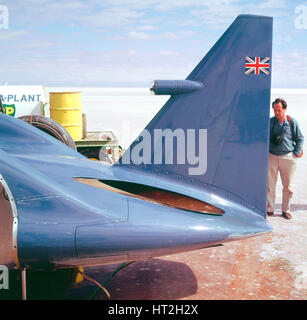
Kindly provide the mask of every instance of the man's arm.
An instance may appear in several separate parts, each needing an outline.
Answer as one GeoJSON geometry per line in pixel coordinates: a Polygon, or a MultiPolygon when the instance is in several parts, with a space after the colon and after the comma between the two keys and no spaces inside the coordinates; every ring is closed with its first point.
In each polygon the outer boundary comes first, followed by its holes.
{"type": "Polygon", "coordinates": [[[296,138],[296,145],[294,151],[293,151],[296,156],[299,156],[303,148],[304,139],[304,135],[302,133],[300,129],[297,121],[295,121],[295,125],[294,130],[296,138]]]}

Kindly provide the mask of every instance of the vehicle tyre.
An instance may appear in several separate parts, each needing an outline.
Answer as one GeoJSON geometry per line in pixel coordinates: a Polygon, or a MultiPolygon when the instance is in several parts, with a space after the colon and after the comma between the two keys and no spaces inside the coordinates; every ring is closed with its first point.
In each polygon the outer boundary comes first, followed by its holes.
{"type": "Polygon", "coordinates": [[[19,119],[24,121],[28,123],[41,130],[57,139],[73,149],[76,150],[76,147],[74,142],[72,138],[66,129],[56,121],[50,118],[42,116],[36,115],[25,115],[27,116],[22,116],[17,119],[19,119]]]}
{"type": "MultiPolygon", "coordinates": [[[[44,300],[65,299],[65,295],[66,291],[74,286],[79,270],[78,268],[68,268],[70,269],[46,270],[27,270],[26,275],[27,296],[27,300],[44,300]]],[[[21,270],[9,270],[9,289],[0,289],[0,300],[22,300],[21,270]]]]}
{"type": "Polygon", "coordinates": [[[78,273],[78,268],[70,268],[68,269],[46,270],[28,270],[26,275],[27,279],[27,298],[30,300],[38,300],[45,299],[43,300],[56,299],[63,299],[66,292],[69,288],[73,287],[78,273]]]}

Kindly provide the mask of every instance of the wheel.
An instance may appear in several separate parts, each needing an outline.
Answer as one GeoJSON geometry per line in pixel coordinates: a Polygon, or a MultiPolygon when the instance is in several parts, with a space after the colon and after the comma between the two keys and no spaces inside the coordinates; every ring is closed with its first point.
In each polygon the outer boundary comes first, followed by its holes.
{"type": "Polygon", "coordinates": [[[94,161],[98,161],[105,162],[109,164],[112,164],[112,162],[109,158],[108,155],[111,150],[109,152],[105,150],[101,147],[92,147],[84,148],[80,147],[82,148],[78,148],[78,152],[80,153],[89,159],[94,161]]]}
{"type": "Polygon", "coordinates": [[[73,149],[76,150],[76,147],[74,142],[72,138],[66,129],[56,121],[50,118],[37,115],[28,115],[17,118],[28,123],[41,130],[57,139],[73,149]]]}
{"type": "Polygon", "coordinates": [[[100,160],[99,159],[99,154],[101,147],[88,147],[84,148],[78,148],[78,152],[85,156],[86,157],[90,159],[100,160]]]}
{"type": "Polygon", "coordinates": [[[75,283],[76,278],[78,274],[79,270],[78,268],[71,268],[67,269],[47,270],[28,270],[26,275],[27,289],[27,299],[31,300],[52,299],[61,299],[67,290],[72,287],[75,283]]]}
{"type": "MultiPolygon", "coordinates": [[[[82,280],[77,279],[79,272],[79,268],[67,268],[69,269],[45,270],[27,270],[26,275],[26,280],[27,300],[38,300],[63,299],[66,291],[82,280]]],[[[22,300],[21,270],[9,270],[9,288],[0,290],[0,300],[22,300]]]]}

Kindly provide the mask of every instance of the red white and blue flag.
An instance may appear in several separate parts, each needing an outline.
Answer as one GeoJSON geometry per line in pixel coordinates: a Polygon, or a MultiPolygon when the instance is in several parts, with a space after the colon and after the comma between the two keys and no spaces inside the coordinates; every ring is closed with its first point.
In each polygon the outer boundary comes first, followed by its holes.
{"type": "Polygon", "coordinates": [[[245,74],[249,74],[253,73],[258,75],[262,72],[266,74],[269,74],[270,63],[269,62],[270,58],[268,57],[265,58],[261,57],[246,57],[245,70],[245,74]]]}

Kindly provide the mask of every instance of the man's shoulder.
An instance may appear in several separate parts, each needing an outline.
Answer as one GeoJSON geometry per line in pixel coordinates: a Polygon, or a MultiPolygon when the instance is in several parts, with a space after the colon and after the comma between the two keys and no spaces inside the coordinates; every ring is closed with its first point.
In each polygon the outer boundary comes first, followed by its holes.
{"type": "Polygon", "coordinates": [[[298,122],[295,118],[290,115],[285,116],[288,118],[286,119],[292,123],[290,124],[296,125],[294,126],[298,126],[298,122]]]}

